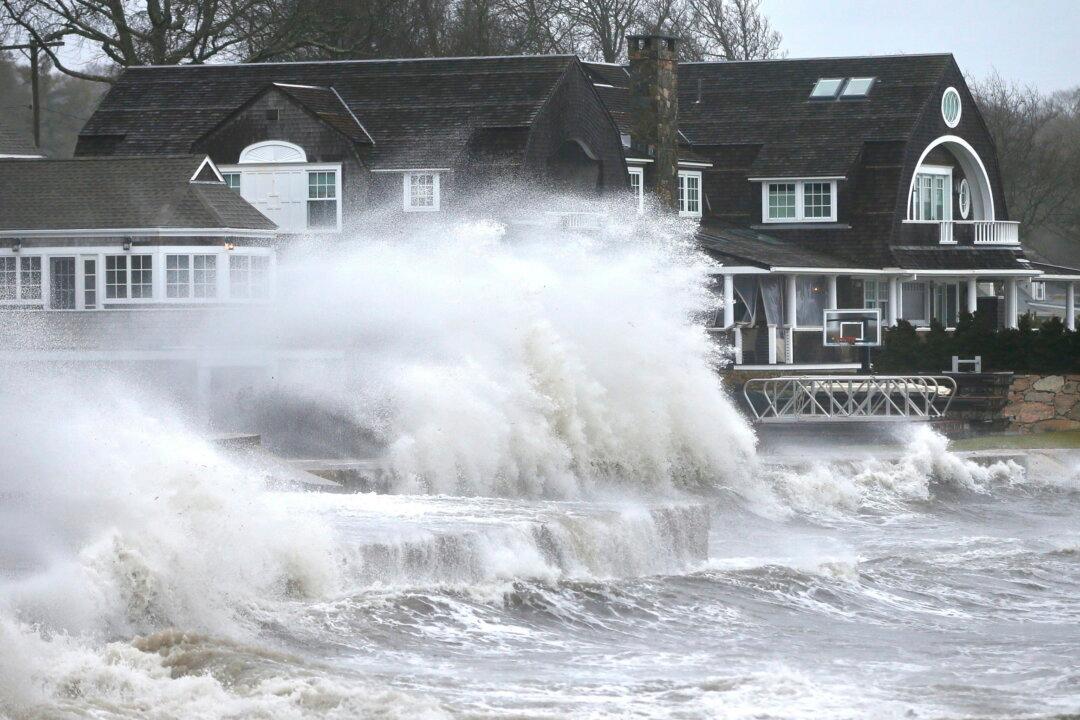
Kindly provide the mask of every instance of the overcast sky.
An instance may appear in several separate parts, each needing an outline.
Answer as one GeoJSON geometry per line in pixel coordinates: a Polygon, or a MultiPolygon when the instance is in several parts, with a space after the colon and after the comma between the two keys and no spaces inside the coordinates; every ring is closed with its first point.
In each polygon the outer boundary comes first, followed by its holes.
{"type": "Polygon", "coordinates": [[[783,46],[791,57],[941,52],[953,52],[963,72],[980,79],[996,68],[1003,77],[1051,91],[1080,86],[1080,0],[764,0],[762,7],[784,39],[783,46]]]}

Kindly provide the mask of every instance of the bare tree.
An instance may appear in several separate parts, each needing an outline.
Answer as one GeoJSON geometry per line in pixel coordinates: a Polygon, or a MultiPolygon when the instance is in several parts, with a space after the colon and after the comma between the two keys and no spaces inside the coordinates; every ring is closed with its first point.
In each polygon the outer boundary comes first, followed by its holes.
{"type": "Polygon", "coordinates": [[[625,36],[638,19],[640,0],[566,0],[566,13],[570,20],[588,32],[587,46],[583,49],[586,56],[598,57],[605,62],[616,62],[622,58],[625,45],[625,36]]]}
{"type": "Polygon", "coordinates": [[[694,26],[703,40],[705,56],[728,60],[749,60],[766,59],[780,56],[782,35],[772,27],[768,19],[761,11],[761,0],[690,0],[694,13],[694,26]]]}
{"type": "Polygon", "coordinates": [[[106,59],[120,66],[155,64],[201,63],[220,56],[247,61],[253,33],[260,32],[262,45],[291,38],[287,30],[307,9],[304,3],[290,1],[270,2],[263,0],[146,0],[140,3],[129,0],[0,0],[7,24],[14,27],[32,41],[40,44],[58,70],[77,78],[109,82],[110,76],[70,67],[45,43],[66,38],[79,38],[98,48],[106,59]]]}
{"type": "Polygon", "coordinates": [[[1080,225],[1080,90],[1048,97],[1035,89],[1007,82],[995,73],[983,81],[969,83],[983,117],[995,142],[1003,179],[1005,196],[1011,218],[1020,221],[1028,233],[1051,227],[1078,230],[1080,225]]]}

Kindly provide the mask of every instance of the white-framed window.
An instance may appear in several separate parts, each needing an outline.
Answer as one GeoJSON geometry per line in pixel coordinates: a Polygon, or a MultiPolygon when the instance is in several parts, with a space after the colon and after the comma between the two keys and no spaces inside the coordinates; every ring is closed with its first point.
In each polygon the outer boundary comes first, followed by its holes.
{"type": "Polygon", "coordinates": [[[210,254],[168,254],[166,258],[166,297],[172,299],[213,299],[217,297],[217,256],[210,254]]]}
{"type": "Polygon", "coordinates": [[[952,168],[923,165],[919,168],[913,184],[909,212],[909,219],[917,221],[936,222],[952,220],[952,168]]]}
{"type": "Polygon", "coordinates": [[[107,255],[105,259],[106,299],[153,299],[153,255],[144,254],[137,255],[107,255]]]}
{"type": "Polygon", "coordinates": [[[231,298],[240,299],[256,299],[268,297],[270,286],[270,257],[263,255],[229,255],[229,292],[231,298]]]}
{"type": "Polygon", "coordinates": [[[836,180],[785,180],[783,181],[770,181],[762,183],[763,222],[770,223],[811,222],[836,222],[837,216],[836,180]]]}
{"type": "Polygon", "coordinates": [[[406,212],[432,212],[439,211],[441,202],[440,193],[440,172],[409,172],[404,174],[403,183],[403,207],[406,212]]]}
{"type": "Polygon", "coordinates": [[[319,170],[307,172],[308,185],[307,206],[307,229],[336,229],[338,218],[337,175],[336,171],[319,170]]]}
{"type": "Polygon", "coordinates": [[[702,173],[698,171],[678,171],[679,187],[678,191],[679,215],[685,217],[702,217],[702,204],[701,189],[702,173]]]}
{"type": "Polygon", "coordinates": [[[639,214],[644,211],[644,185],[643,168],[639,167],[628,167],[630,187],[632,195],[636,201],[639,214]]]}
{"type": "Polygon", "coordinates": [[[1031,281],[1030,286],[1030,293],[1032,300],[1039,301],[1046,301],[1046,283],[1043,281],[1031,281]]]}
{"type": "Polygon", "coordinates": [[[42,297],[42,258],[35,256],[11,256],[0,257],[0,302],[40,301],[42,297]]]}
{"type": "Polygon", "coordinates": [[[959,124],[962,114],[962,106],[960,94],[954,87],[948,87],[943,94],[941,104],[941,110],[942,116],[947,126],[954,129],[959,124]]]}
{"type": "Polygon", "coordinates": [[[864,307],[869,309],[880,308],[880,315],[883,320],[889,317],[889,298],[888,281],[872,279],[863,280],[864,300],[864,307]]]}
{"type": "Polygon", "coordinates": [[[241,192],[241,178],[242,174],[239,172],[221,172],[222,176],[227,186],[231,189],[237,192],[241,192]]]}
{"type": "Polygon", "coordinates": [[[971,203],[970,188],[966,178],[960,181],[958,192],[958,208],[961,218],[966,220],[969,216],[971,203]]]}

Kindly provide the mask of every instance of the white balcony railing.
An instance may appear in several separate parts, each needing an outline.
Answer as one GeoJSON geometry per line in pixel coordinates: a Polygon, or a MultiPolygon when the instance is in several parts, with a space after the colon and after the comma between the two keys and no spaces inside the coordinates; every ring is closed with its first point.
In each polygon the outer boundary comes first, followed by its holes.
{"type": "Polygon", "coordinates": [[[974,229],[974,243],[981,244],[1006,245],[1019,243],[1019,222],[1011,221],[973,221],[974,229]]]}
{"type": "Polygon", "coordinates": [[[957,234],[957,226],[971,226],[970,234],[965,232],[960,236],[964,238],[971,237],[976,245],[1013,245],[1019,243],[1019,222],[1008,221],[953,220],[939,222],[939,243],[944,244],[954,244],[958,243],[957,234]]]}

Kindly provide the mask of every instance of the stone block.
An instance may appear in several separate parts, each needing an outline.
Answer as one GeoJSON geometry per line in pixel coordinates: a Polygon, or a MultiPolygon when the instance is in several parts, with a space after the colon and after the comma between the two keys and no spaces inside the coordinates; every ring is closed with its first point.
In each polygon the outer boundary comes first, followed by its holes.
{"type": "Polygon", "coordinates": [[[1016,422],[1023,424],[1030,424],[1054,418],[1055,414],[1054,406],[1046,403],[1032,402],[1026,402],[1017,406],[1015,413],[1010,416],[1014,417],[1016,422]]]}
{"type": "Polygon", "coordinates": [[[1061,392],[1067,394],[1071,395],[1076,394],[1080,394],[1080,382],[1069,380],[1063,385],[1061,392]]]}
{"type": "Polygon", "coordinates": [[[1014,377],[1011,387],[1011,392],[1023,392],[1031,387],[1031,382],[1030,376],[1018,376],[1020,375],[1014,377]]]}
{"type": "Polygon", "coordinates": [[[1080,397],[1074,395],[1070,395],[1059,393],[1054,398],[1053,403],[1056,411],[1059,416],[1064,416],[1080,401],[1080,397]]]}
{"type": "Polygon", "coordinates": [[[1053,402],[1055,396],[1054,393],[1048,392],[1028,391],[1024,396],[1024,400],[1027,402],[1048,403],[1053,402]]]}
{"type": "Polygon", "coordinates": [[[1034,390],[1046,392],[1056,392],[1062,389],[1065,383],[1065,377],[1058,375],[1052,375],[1041,378],[1035,381],[1032,386],[1034,390]]]}
{"type": "Polygon", "coordinates": [[[1077,382],[1080,383],[1080,374],[1066,374],[1065,377],[1067,381],[1077,382]]]}
{"type": "Polygon", "coordinates": [[[1080,421],[1061,418],[1056,418],[1037,422],[1029,426],[1032,432],[1046,432],[1075,430],[1080,429],[1080,421]]]}
{"type": "Polygon", "coordinates": [[[1022,401],[1012,401],[1001,410],[1002,416],[1007,417],[1014,418],[1018,415],[1023,404],[1022,401]]]}

